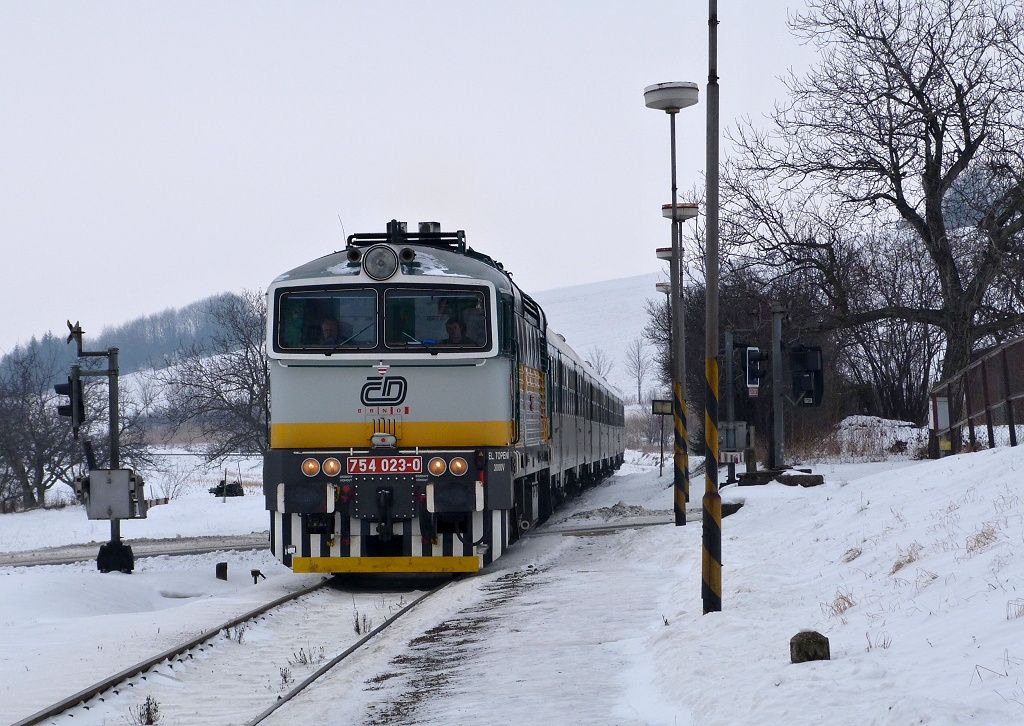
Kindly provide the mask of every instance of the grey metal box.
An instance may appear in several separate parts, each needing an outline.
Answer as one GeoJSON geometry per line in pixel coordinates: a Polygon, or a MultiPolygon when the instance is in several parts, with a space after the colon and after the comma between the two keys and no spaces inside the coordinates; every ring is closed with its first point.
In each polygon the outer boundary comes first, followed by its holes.
{"type": "Polygon", "coordinates": [[[89,519],[128,519],[132,517],[132,470],[128,469],[106,470],[98,469],[90,471],[89,478],[89,494],[87,502],[87,515],[89,519]]]}

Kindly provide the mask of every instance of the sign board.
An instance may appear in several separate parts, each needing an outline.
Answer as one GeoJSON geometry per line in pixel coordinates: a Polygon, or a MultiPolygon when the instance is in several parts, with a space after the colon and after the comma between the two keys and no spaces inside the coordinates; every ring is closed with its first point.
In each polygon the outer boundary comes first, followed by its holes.
{"type": "Polygon", "coordinates": [[[942,431],[949,429],[949,402],[948,397],[935,397],[933,407],[929,412],[931,428],[942,431]]]}
{"type": "Polygon", "coordinates": [[[759,393],[759,387],[753,386],[747,386],[748,394],[748,398],[757,398],[759,393]]]}
{"type": "Polygon", "coordinates": [[[742,464],[744,460],[742,451],[719,451],[719,464],[742,464]]]}
{"type": "Polygon", "coordinates": [[[664,400],[654,399],[652,402],[652,415],[673,415],[672,404],[672,400],[664,400]]]}

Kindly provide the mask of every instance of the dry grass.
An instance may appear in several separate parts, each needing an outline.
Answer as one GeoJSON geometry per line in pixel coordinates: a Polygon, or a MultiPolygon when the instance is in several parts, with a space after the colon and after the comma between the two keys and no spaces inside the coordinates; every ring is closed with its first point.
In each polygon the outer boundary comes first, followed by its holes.
{"type": "Polygon", "coordinates": [[[838,618],[842,623],[846,623],[845,613],[857,604],[850,592],[845,592],[841,589],[837,589],[835,596],[831,602],[820,604],[822,611],[826,616],[838,618]]]}
{"type": "Polygon", "coordinates": [[[1006,609],[1006,620],[1012,620],[1024,617],[1024,599],[1018,599],[1013,599],[1007,602],[1006,609]]]}
{"type": "Polygon", "coordinates": [[[905,551],[898,547],[899,555],[892,567],[889,574],[893,575],[912,563],[918,560],[923,549],[921,544],[914,542],[905,551]]]}
{"type": "Polygon", "coordinates": [[[919,592],[936,580],[939,576],[935,573],[924,569],[919,569],[918,573],[915,579],[915,591],[919,592]]]}
{"type": "Polygon", "coordinates": [[[869,652],[874,649],[888,649],[892,643],[892,637],[888,634],[884,632],[877,634],[873,640],[870,633],[865,633],[867,644],[866,651],[869,652]]]}
{"type": "Polygon", "coordinates": [[[863,552],[860,547],[854,547],[849,549],[845,552],[841,558],[841,562],[847,563],[851,562],[859,557],[863,552]]]}
{"type": "Polygon", "coordinates": [[[965,545],[966,552],[970,555],[976,554],[986,549],[996,542],[998,538],[998,531],[993,523],[989,522],[983,525],[979,530],[968,536],[965,545]]]}

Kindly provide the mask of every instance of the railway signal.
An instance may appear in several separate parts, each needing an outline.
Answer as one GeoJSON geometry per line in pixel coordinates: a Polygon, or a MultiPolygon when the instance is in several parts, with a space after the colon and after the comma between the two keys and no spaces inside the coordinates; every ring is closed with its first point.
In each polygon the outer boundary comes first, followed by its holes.
{"type": "Polygon", "coordinates": [[[792,382],[793,399],[797,406],[817,406],[821,403],[823,392],[823,360],[821,346],[800,346],[793,347],[790,352],[790,367],[792,382]]]}
{"type": "Polygon", "coordinates": [[[79,428],[83,425],[85,418],[85,410],[84,395],[79,365],[74,365],[70,367],[70,372],[66,383],[59,383],[54,385],[54,391],[59,396],[68,396],[70,401],[66,404],[58,403],[57,412],[59,416],[71,418],[72,429],[74,437],[78,437],[79,428]]]}
{"type": "Polygon", "coordinates": [[[767,352],[761,351],[758,347],[748,346],[745,350],[745,361],[746,383],[750,397],[757,397],[761,381],[768,373],[768,365],[769,356],[767,352]]]}
{"type": "Polygon", "coordinates": [[[84,333],[79,323],[66,322],[69,332],[67,343],[75,342],[78,358],[98,357],[107,358],[107,369],[81,369],[80,365],[72,365],[67,384],[55,384],[54,389],[58,395],[70,396],[70,405],[58,405],[58,415],[70,417],[74,434],[78,435],[78,428],[84,424],[85,414],[82,377],[104,377],[108,378],[109,404],[109,468],[101,469],[97,467],[91,444],[87,439],[84,443],[89,473],[75,480],[76,492],[85,500],[88,518],[93,519],[110,519],[110,542],[101,545],[97,560],[97,568],[102,572],[119,571],[128,574],[134,570],[133,549],[122,541],[120,535],[120,519],[146,518],[146,505],[143,479],[133,469],[120,469],[120,425],[118,387],[118,348],[112,347],[105,351],[86,351],[83,346],[84,333]]]}

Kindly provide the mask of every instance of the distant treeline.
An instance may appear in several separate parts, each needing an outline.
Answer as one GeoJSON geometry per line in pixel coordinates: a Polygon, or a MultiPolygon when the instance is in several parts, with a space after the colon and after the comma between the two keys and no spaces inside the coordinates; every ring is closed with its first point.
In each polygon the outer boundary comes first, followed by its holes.
{"type": "MultiPolygon", "coordinates": [[[[220,329],[210,312],[218,303],[239,296],[228,292],[204,298],[179,309],[170,308],[154,314],[137,318],[113,327],[105,328],[97,335],[85,324],[85,345],[88,350],[105,350],[111,347],[119,347],[119,367],[122,375],[148,368],[164,366],[166,361],[180,351],[195,344],[205,346],[220,329]]],[[[64,370],[75,361],[75,345],[66,343],[66,334],[49,332],[39,338],[34,337],[26,344],[21,345],[0,358],[0,367],[5,366],[11,356],[35,349],[49,360],[51,356],[60,363],[59,370],[64,370]]]]}

